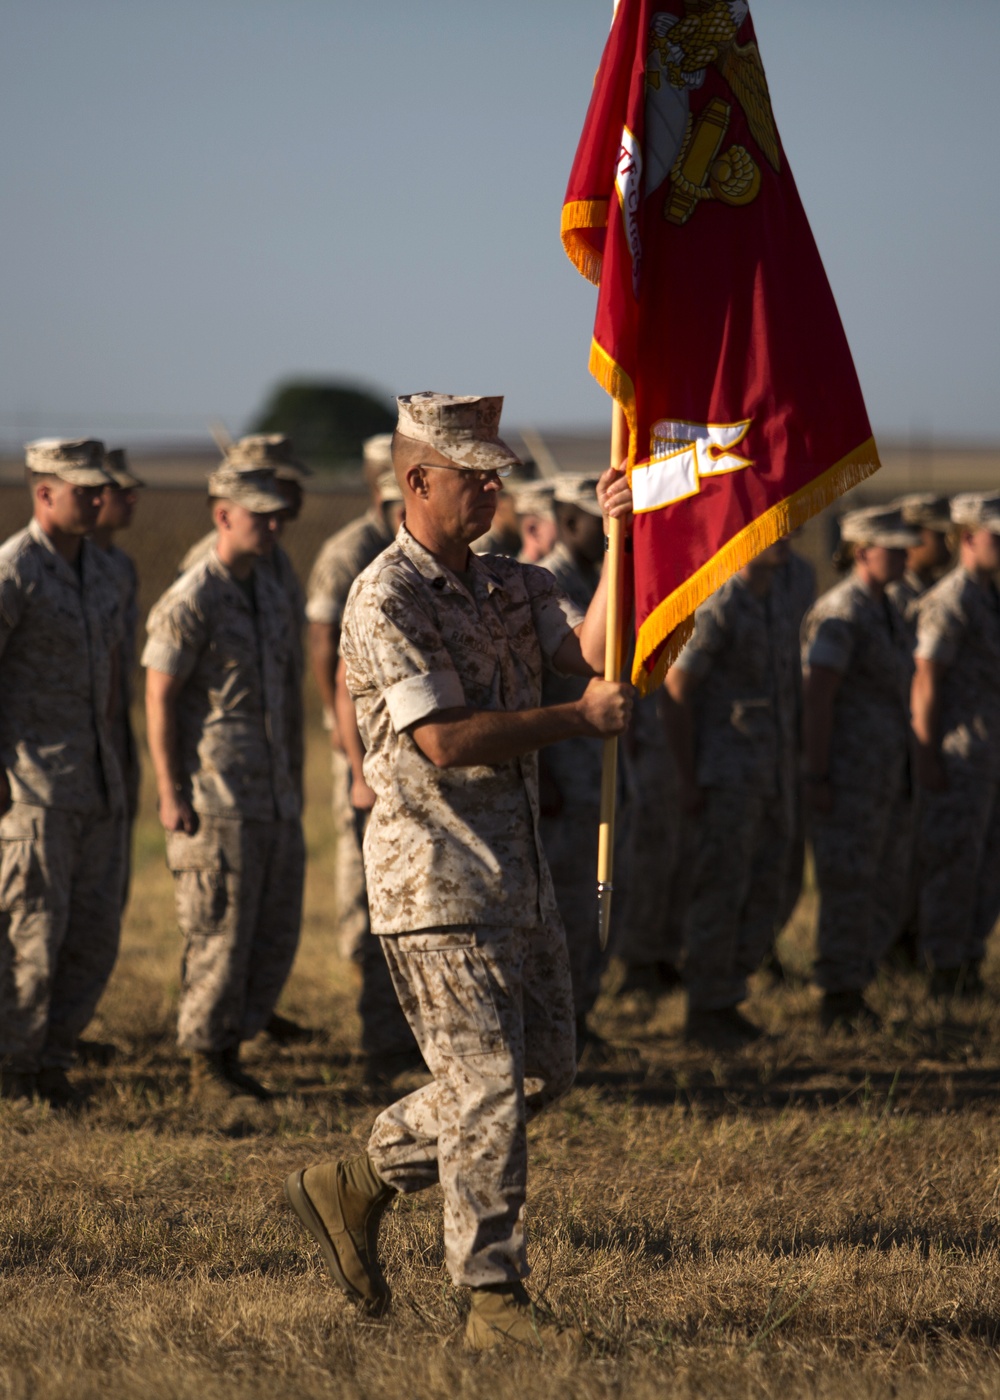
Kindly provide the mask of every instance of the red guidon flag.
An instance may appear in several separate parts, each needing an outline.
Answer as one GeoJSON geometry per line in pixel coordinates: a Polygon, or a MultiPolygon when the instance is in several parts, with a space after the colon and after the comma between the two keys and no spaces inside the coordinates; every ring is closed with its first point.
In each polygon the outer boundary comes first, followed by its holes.
{"type": "Polygon", "coordinates": [[[562,241],[571,260],[599,289],[590,371],[622,406],[629,425],[629,462],[635,506],[634,569],[637,641],[633,679],[644,691],[658,683],[689,629],[678,630],[701,602],[755,555],[879,468],[879,462],[856,372],[828,282],[775,126],[768,89],[746,0],[618,0],[562,210],[562,241]]]}

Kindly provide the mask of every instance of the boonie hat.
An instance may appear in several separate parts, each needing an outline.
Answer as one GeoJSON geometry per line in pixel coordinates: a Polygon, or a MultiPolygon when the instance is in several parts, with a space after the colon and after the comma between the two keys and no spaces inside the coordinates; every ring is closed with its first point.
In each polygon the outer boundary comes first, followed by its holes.
{"type": "Polygon", "coordinates": [[[411,440],[428,444],[457,466],[473,470],[496,471],[505,476],[513,466],[520,465],[520,459],[498,435],[503,396],[457,396],[427,391],[397,398],[398,414],[398,433],[411,440]]]}
{"type": "Polygon", "coordinates": [[[840,534],[843,541],[860,545],[871,545],[893,549],[908,549],[920,543],[920,535],[916,528],[904,522],[901,512],[896,506],[862,508],[847,513],[840,519],[840,534]]]}
{"type": "Polygon", "coordinates": [[[559,503],[576,507],[589,515],[601,516],[602,512],[596,496],[596,489],[599,477],[592,474],[576,473],[578,474],[564,474],[555,480],[554,500],[559,503]]]}
{"type": "Polygon", "coordinates": [[[25,445],[27,470],[37,474],[55,476],[74,485],[97,487],[107,485],[111,479],[104,467],[104,446],[100,441],[93,439],[50,439],[38,439],[25,445]]]}
{"type": "Polygon", "coordinates": [[[391,467],[381,471],[376,480],[376,486],[381,504],[398,503],[404,500],[403,494],[393,471],[391,467]]]}
{"type": "Polygon", "coordinates": [[[122,489],[134,489],[143,487],[145,483],[133,474],[130,470],[125,450],[121,448],[107,450],[104,460],[104,468],[116,486],[122,489]]]}
{"type": "Polygon", "coordinates": [[[518,486],[511,492],[516,513],[520,516],[534,515],[551,517],[553,513],[552,509],[555,487],[553,482],[540,480],[518,486]]]}
{"type": "Polygon", "coordinates": [[[949,498],[931,493],[918,493],[905,496],[892,503],[901,513],[904,523],[920,528],[932,530],[941,533],[947,533],[952,524],[949,506],[949,498]]]}
{"type": "Polygon", "coordinates": [[[288,504],[275,484],[274,472],[268,471],[233,470],[224,465],[211,474],[208,481],[208,493],[214,499],[225,499],[242,506],[253,513],[266,514],[286,510],[288,504]]]}
{"type": "Polygon", "coordinates": [[[364,465],[381,470],[391,468],[392,464],[391,446],[393,433],[379,433],[366,439],[363,445],[363,459],[364,465]]]}
{"type": "Polygon", "coordinates": [[[226,450],[223,466],[238,472],[267,470],[278,480],[292,480],[300,483],[314,473],[295,456],[290,438],[281,434],[252,434],[239,439],[226,450]]]}
{"type": "Polygon", "coordinates": [[[953,523],[966,528],[984,528],[994,533],[1000,534],[1000,493],[986,492],[984,493],[965,493],[957,495],[951,500],[951,518],[953,523]]]}

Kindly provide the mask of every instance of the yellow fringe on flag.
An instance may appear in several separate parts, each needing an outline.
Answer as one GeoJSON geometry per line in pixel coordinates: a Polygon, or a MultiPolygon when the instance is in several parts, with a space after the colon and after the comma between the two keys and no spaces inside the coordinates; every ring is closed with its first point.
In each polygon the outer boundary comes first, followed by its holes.
{"type": "Polygon", "coordinates": [[[610,396],[620,405],[625,415],[629,430],[629,444],[627,466],[630,475],[635,462],[637,442],[637,416],[634,386],[630,376],[600,345],[596,339],[592,339],[589,361],[589,371],[610,396]]]}
{"type": "Polygon", "coordinates": [[[874,439],[870,438],[811,482],[775,505],[747,525],[652,612],[643,623],[638,634],[632,680],[642,694],[649,694],[661,685],[667,668],[676,658],[692,630],[694,610],[734,574],[780,538],[798,528],[848,490],[868,478],[881,467],[874,439]],[[642,663],[666,642],[653,670],[648,673],[642,663]]]}
{"type": "Polygon", "coordinates": [[[577,232],[583,229],[606,228],[608,219],[609,203],[607,199],[570,201],[563,205],[561,219],[561,239],[567,255],[580,273],[595,285],[599,284],[603,257],[577,232]]]}

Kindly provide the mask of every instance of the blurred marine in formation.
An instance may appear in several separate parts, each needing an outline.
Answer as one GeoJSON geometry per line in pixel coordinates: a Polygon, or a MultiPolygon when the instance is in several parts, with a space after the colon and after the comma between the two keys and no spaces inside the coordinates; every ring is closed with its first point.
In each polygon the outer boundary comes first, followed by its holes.
{"type": "Polygon", "coordinates": [[[211,1102],[246,1093],[266,1098],[266,1090],[239,1066],[239,1045],[266,1028],[292,964],[299,937],[305,855],[301,822],[301,781],[294,762],[288,706],[297,625],[286,590],[265,562],[273,550],[286,500],[271,471],[237,471],[225,464],[208,481],[217,536],[210,554],[179,577],[151,611],[142,663],[146,668],[147,732],[184,946],[178,1041],[190,1056],[192,1093],[211,1102]]]}
{"type": "MultiPolygon", "coordinates": [[[[569,951],[579,1054],[594,1036],[586,1020],[599,994],[602,966],[596,906],[596,880],[602,775],[603,744],[599,738],[579,735],[549,746],[540,753],[541,833],[569,951]]],[[[540,562],[583,616],[590,606],[601,578],[604,550],[602,511],[596,495],[597,476],[564,475],[556,480],[553,500],[557,537],[553,550],[540,562]]],[[[543,705],[579,702],[588,684],[585,676],[559,674],[549,667],[542,681],[543,705]]],[[[624,885],[620,865],[616,870],[616,885],[624,885]]],[[[625,828],[621,821],[617,828],[620,838],[625,828]]]]}
{"type": "Polygon", "coordinates": [[[685,1035],[689,1041],[715,1048],[736,1048],[758,1037],[760,1032],[737,1008],[747,995],[747,981],[772,947],[785,906],[794,834],[794,795],[797,784],[798,652],[797,617],[786,592],[774,588],[774,572],[788,562],[788,539],[778,541],[733,576],[696,613],[694,634],[667,675],[668,716],[679,773],[681,806],[689,821],[682,859],[691,867],[684,930],[685,952],[684,975],[688,1002],[685,1035]]]}
{"type": "Polygon", "coordinates": [[[551,479],[526,482],[514,489],[513,496],[521,545],[520,552],[517,557],[523,563],[540,563],[550,552],[556,543],[557,531],[553,505],[554,484],[551,479]]]}
{"type": "Polygon", "coordinates": [[[120,694],[119,673],[123,627],[121,586],[112,563],[90,540],[108,482],[101,442],[51,439],[28,444],[26,461],[34,518],[0,548],[0,845],[3,851],[3,887],[0,893],[0,1089],[5,1097],[42,1097],[59,1106],[76,1104],[81,1097],[68,1078],[79,1036],[91,1018],[117,957],[125,866],[125,800],[115,734],[120,694]]]}
{"type": "Polygon", "coordinates": [[[363,776],[364,749],[340,660],[341,629],[348,596],[355,579],[392,543],[403,515],[402,495],[392,470],[390,433],[369,437],[364,446],[364,472],[371,498],[368,512],[328,539],[319,552],[310,577],[306,610],[313,673],[324,705],[324,721],[330,734],[338,916],[341,955],[359,964],[361,980],[358,1008],[367,1076],[374,1080],[388,1077],[418,1060],[415,1040],[399,1005],[379,940],[372,936],[362,856],[363,832],[376,798],[363,776]]]}
{"type": "Polygon", "coordinates": [[[909,705],[913,665],[910,627],[887,594],[887,586],[903,577],[908,550],[920,541],[916,528],[905,524],[898,508],[870,508],[849,512],[841,521],[841,541],[854,552],[850,575],[818,600],[805,619],[802,636],[804,683],[804,784],[820,899],[816,977],[823,992],[822,1025],[852,1031],[879,1023],[862,996],[887,950],[893,945],[906,912],[913,850],[913,815],[909,705]]]}
{"type": "Polygon", "coordinates": [[[951,501],[951,518],[958,532],[959,566],[923,595],[917,615],[916,673],[912,693],[913,724],[918,746],[918,773],[922,787],[918,859],[920,871],[919,932],[921,951],[932,969],[932,990],[939,995],[974,994],[982,989],[980,970],[986,940],[1000,914],[1000,608],[996,580],[1000,564],[1000,494],[962,494],[951,501]]]}
{"type": "Polygon", "coordinates": [[[120,587],[123,625],[119,670],[119,699],[115,721],[115,742],[124,783],[127,818],[126,845],[126,872],[123,884],[123,906],[127,899],[131,868],[132,829],[138,812],[140,781],[140,761],[131,718],[133,682],[136,663],[136,638],[138,623],[138,577],[134,563],[129,554],[114,542],[115,535],[131,526],[137,500],[137,491],[145,485],[130,469],[124,449],[112,449],[105,454],[104,467],[109,479],[102,492],[102,503],[91,538],[112,565],[120,587]]]}
{"type": "Polygon", "coordinates": [[[905,573],[900,579],[888,585],[887,593],[904,617],[914,626],[921,600],[929,588],[939,580],[951,563],[949,540],[952,524],[948,498],[932,494],[922,493],[902,497],[892,504],[900,510],[904,523],[919,532],[918,542],[908,549],[905,573]]]}
{"type": "MultiPolygon", "coordinates": [[[[382,940],[399,998],[435,1079],[380,1114],[362,1156],[313,1166],[290,1175],[285,1190],[339,1286],[370,1310],[384,1309],[389,1296],[378,1258],[379,1219],[396,1194],[443,1187],[446,1260],[452,1280],[473,1290],[466,1339],[477,1349],[508,1339],[538,1344],[541,1320],[525,1291],[526,1120],[570,1087],[575,1067],[574,1015],[566,944],[539,835],[537,748],[574,734],[619,734],[628,723],[631,688],[593,678],[581,699],[548,708],[540,706],[543,669],[594,677],[603,660],[606,590],[599,587],[585,619],[547,571],[506,558],[473,555],[468,545],[489,530],[501,476],[517,459],[498,436],[501,400],[425,393],[401,398],[392,456],[407,515],[395,542],[356,580],[346,611],[341,645],[366,753],[365,775],[377,797],[364,841],[373,930],[382,940]]],[[[609,509],[629,513],[628,484],[610,475],[601,485],[609,509]]]]}

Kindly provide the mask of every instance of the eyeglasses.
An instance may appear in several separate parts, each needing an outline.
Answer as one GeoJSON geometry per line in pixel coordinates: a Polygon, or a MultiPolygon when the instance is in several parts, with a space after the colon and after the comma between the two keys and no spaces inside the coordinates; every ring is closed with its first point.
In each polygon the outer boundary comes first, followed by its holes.
{"type": "Polygon", "coordinates": [[[471,479],[479,486],[495,482],[499,484],[500,480],[509,476],[511,471],[511,465],[490,469],[479,469],[465,468],[448,464],[439,463],[433,464],[419,463],[421,467],[427,469],[440,469],[458,472],[463,476],[471,479]]]}

